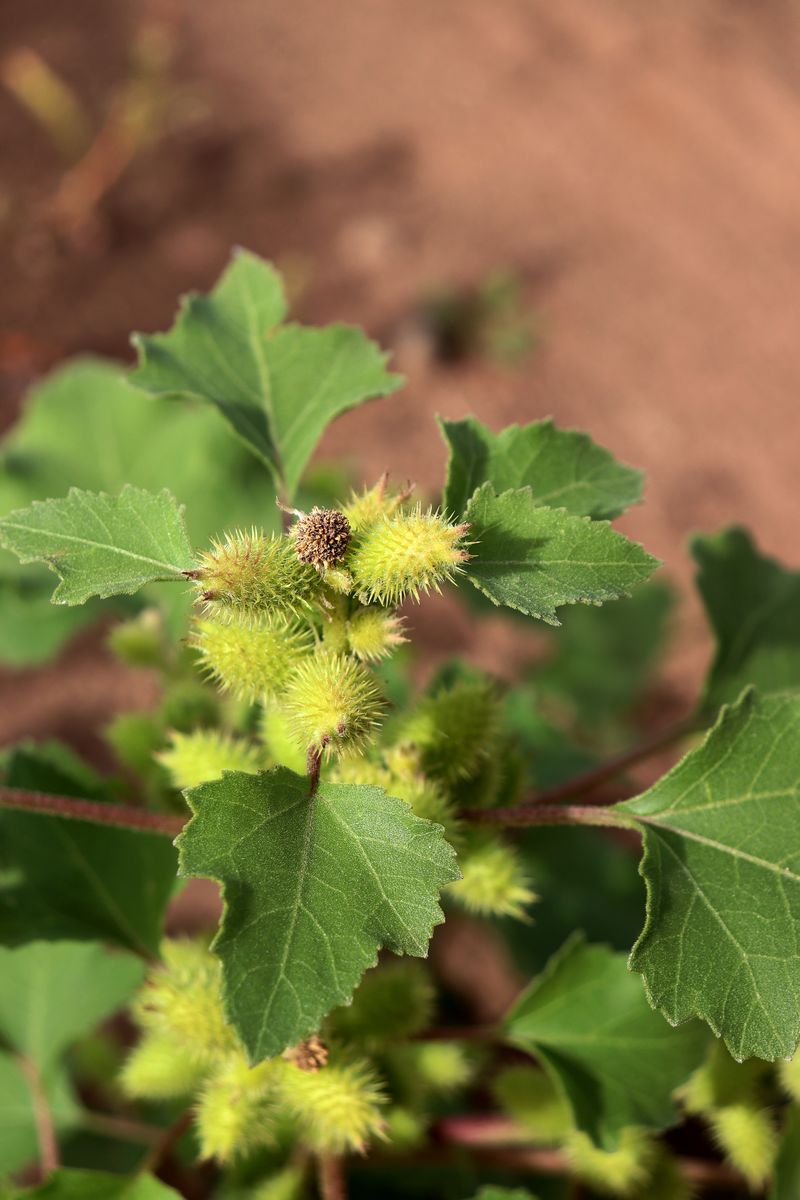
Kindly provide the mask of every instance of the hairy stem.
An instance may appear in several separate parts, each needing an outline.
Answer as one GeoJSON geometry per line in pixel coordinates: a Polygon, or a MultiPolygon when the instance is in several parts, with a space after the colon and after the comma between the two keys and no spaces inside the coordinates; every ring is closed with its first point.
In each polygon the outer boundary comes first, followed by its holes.
{"type": "Polygon", "coordinates": [[[317,1161],[317,1179],[321,1200],[347,1200],[347,1189],[342,1159],[336,1156],[328,1154],[322,1154],[317,1161]]]}
{"type": "MultiPolygon", "coordinates": [[[[447,1147],[465,1147],[485,1162],[497,1166],[520,1170],[529,1170],[549,1174],[569,1174],[571,1170],[569,1159],[563,1150],[556,1148],[519,1144],[519,1127],[506,1117],[467,1114],[443,1118],[436,1126],[436,1137],[447,1147]]],[[[695,1186],[719,1189],[730,1195],[745,1186],[742,1177],[726,1165],[713,1160],[676,1157],[677,1165],[687,1180],[695,1186]]]]}
{"type": "Polygon", "coordinates": [[[132,807],[0,786],[0,808],[5,808],[73,819],[161,834],[172,837],[180,833],[186,822],[185,818],[132,807]]]}
{"type": "Polygon", "coordinates": [[[630,820],[610,808],[586,805],[550,804],[529,804],[512,807],[488,809],[465,810],[460,815],[466,821],[479,824],[522,827],[535,826],[582,825],[622,828],[634,827],[630,820]]]}
{"type": "Polygon", "coordinates": [[[160,1141],[164,1133],[163,1128],[116,1115],[87,1110],[82,1116],[81,1121],[84,1128],[94,1133],[113,1139],[132,1142],[144,1146],[154,1146],[160,1141]]]}
{"type": "Polygon", "coordinates": [[[39,1161],[42,1178],[58,1168],[60,1160],[52,1113],[36,1063],[26,1055],[20,1055],[16,1058],[20,1068],[26,1079],[31,1097],[39,1151],[39,1161]]]}

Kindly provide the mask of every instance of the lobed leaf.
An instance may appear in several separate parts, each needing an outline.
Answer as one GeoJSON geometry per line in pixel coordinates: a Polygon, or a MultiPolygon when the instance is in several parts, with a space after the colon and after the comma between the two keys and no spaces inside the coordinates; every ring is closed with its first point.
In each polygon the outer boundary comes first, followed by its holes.
{"type": "Polygon", "coordinates": [[[625,957],[602,946],[590,946],[578,935],[568,940],[513,1006],[505,1021],[507,1040],[541,1060],[571,1110],[576,1125],[604,1149],[614,1149],[624,1128],[631,1126],[660,1130],[674,1123],[678,1116],[671,1094],[701,1062],[708,1044],[707,1033],[698,1021],[673,1031],[648,1005],[639,981],[627,969],[625,957]]]}
{"type": "Polygon", "coordinates": [[[497,494],[529,486],[535,504],[566,509],[572,515],[611,520],[642,499],[643,473],[617,462],[610,452],[599,446],[586,434],[575,430],[559,430],[550,418],[524,426],[512,425],[495,434],[473,416],[457,421],[439,420],[440,428],[450,450],[443,504],[448,512],[458,515],[465,513],[469,500],[479,486],[489,481],[497,494]]]}
{"type": "Polygon", "coordinates": [[[615,807],[643,827],[644,853],[640,869],[648,890],[646,924],[630,956],[630,967],[642,973],[649,1000],[675,1025],[697,1015],[707,1022],[738,1060],[755,1056],[769,1061],[792,1055],[800,1038],[800,955],[797,933],[800,916],[800,694],[761,696],[749,689],[735,705],[725,708],[703,742],[648,791],[615,807]]]}
{"type": "Polygon", "coordinates": [[[90,1170],[60,1168],[52,1173],[44,1183],[21,1194],[21,1200],[179,1200],[179,1193],[153,1176],[140,1174],[125,1176],[90,1170]]]}
{"type": "Polygon", "coordinates": [[[93,596],[104,597],[133,593],[148,582],[165,579],[179,580],[194,560],[184,525],[182,510],[167,489],[155,494],[127,485],[117,497],[71,488],[66,498],[33,503],[29,508],[15,511],[0,519],[0,544],[15,553],[23,563],[45,562],[61,579],[51,598],[55,604],[82,604],[93,596]]]}
{"type": "Polygon", "coordinates": [[[763,694],[800,686],[800,572],[787,571],[780,563],[760,554],[747,530],[730,528],[718,534],[697,536],[691,543],[692,553],[698,565],[697,584],[716,639],[716,651],[705,686],[703,704],[711,708],[737,698],[745,684],[755,684],[763,694]]]}
{"type": "Polygon", "coordinates": [[[399,954],[425,955],[433,927],[443,919],[437,898],[444,884],[458,877],[452,848],[444,841],[442,827],[414,816],[407,804],[372,786],[322,784],[314,799],[308,797],[308,780],[282,768],[256,776],[233,771],[186,793],[194,815],[179,839],[181,874],[210,877],[223,885],[225,916],[213,947],[223,963],[226,1009],[253,1061],[275,1055],[316,1030],[322,1018],[336,1005],[347,1003],[365,970],[374,965],[381,945],[399,954]]]}
{"type": "MultiPolygon", "coordinates": [[[[45,814],[2,809],[0,813],[0,944],[15,946],[37,939],[106,940],[144,955],[156,955],[160,941],[164,914],[176,882],[176,851],[162,835],[45,814]]],[[[8,787],[60,795],[92,798],[84,781],[62,766],[55,767],[42,752],[16,749],[9,759],[5,781],[8,787]]]]}
{"type": "Polygon", "coordinates": [[[167,334],[133,336],[141,360],[132,380],[148,392],[182,399],[195,398],[213,404],[242,441],[261,458],[291,497],[294,493],[303,470],[327,425],[337,416],[371,398],[391,394],[403,381],[385,370],[386,356],[358,329],[339,324],[317,329],[282,323],[288,311],[279,274],[271,265],[240,249],[212,292],[186,296],[173,328],[167,334]]]}
{"type": "Polygon", "coordinates": [[[632,587],[644,581],[659,563],[640,547],[615,531],[609,524],[571,515],[564,510],[537,506],[528,487],[496,495],[488,482],[474,493],[465,511],[474,545],[466,570],[468,579],[496,605],[503,605],[558,626],[557,608],[574,603],[598,604],[627,595],[632,587]]]}

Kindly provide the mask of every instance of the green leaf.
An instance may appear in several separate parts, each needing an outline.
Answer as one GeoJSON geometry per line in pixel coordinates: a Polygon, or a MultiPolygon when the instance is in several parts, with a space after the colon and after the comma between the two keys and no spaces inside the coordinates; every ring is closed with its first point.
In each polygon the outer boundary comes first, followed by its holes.
{"type": "Polygon", "coordinates": [[[597,604],[627,595],[631,588],[644,581],[659,564],[637,544],[626,539],[606,523],[535,505],[530,488],[507,491],[498,497],[488,482],[478,489],[467,506],[466,516],[471,526],[472,558],[467,565],[468,579],[496,605],[504,605],[553,625],[560,624],[555,611],[559,606],[578,603],[597,604]]]}
{"type": "Polygon", "coordinates": [[[53,603],[79,605],[94,596],[103,597],[132,593],[148,582],[165,579],[180,580],[184,570],[192,566],[193,556],[184,525],[182,510],[166,489],[156,495],[127,485],[117,497],[71,489],[65,499],[34,502],[30,508],[15,511],[0,519],[0,544],[15,553],[23,563],[44,562],[62,579],[52,595],[53,603]]]}
{"type": "Polygon", "coordinates": [[[99,615],[95,604],[79,607],[54,606],[51,602],[52,584],[47,572],[31,571],[20,569],[17,573],[0,573],[0,662],[11,667],[32,666],[47,661],[80,628],[99,615]]]}
{"type": "MultiPolygon", "coordinates": [[[[36,813],[4,809],[0,813],[0,943],[15,946],[37,939],[94,941],[104,939],[147,956],[157,954],[165,908],[174,889],[177,863],[174,847],[161,835],[36,813]]],[[[10,757],[5,780],[8,787],[71,796],[88,797],[85,782],[40,753],[17,748],[10,757]]]]}
{"type": "Polygon", "coordinates": [[[769,1200],[796,1200],[800,1193],[800,1110],[794,1105],[786,1110],[786,1119],[776,1160],[772,1184],[769,1195],[769,1200]]]}
{"type": "Polygon", "coordinates": [[[755,684],[763,694],[800,686],[800,572],[790,572],[777,562],[760,554],[749,534],[741,528],[732,528],[715,535],[698,536],[692,540],[691,549],[698,566],[697,584],[718,645],[706,684],[703,702],[705,706],[714,707],[736,698],[746,684],[755,684]]]}
{"type": "Polygon", "coordinates": [[[708,1042],[707,1031],[697,1022],[672,1030],[648,1005],[639,980],[628,972],[624,956],[601,946],[586,945],[580,937],[572,937],[552,959],[541,976],[533,981],[508,1014],[505,1024],[508,1041],[540,1059],[569,1105],[577,1126],[603,1148],[612,1149],[626,1125],[659,1130],[675,1122],[677,1115],[671,1094],[701,1062],[708,1042]]]}
{"type": "Polygon", "coordinates": [[[22,1194],[28,1200],[180,1200],[180,1194],[154,1177],[140,1174],[129,1177],[80,1169],[61,1169],[52,1173],[43,1184],[22,1194]]]}
{"type": "MultiPolygon", "coordinates": [[[[39,1149],[34,1104],[30,1085],[18,1060],[10,1054],[0,1052],[0,1173],[16,1171],[37,1159],[39,1149]]],[[[42,1086],[51,1112],[56,1133],[61,1134],[74,1127],[79,1121],[80,1111],[72,1097],[65,1072],[59,1068],[50,1068],[43,1077],[42,1086]]]]}
{"type": "Polygon", "coordinates": [[[194,815],[178,841],[182,874],[210,877],[223,885],[226,907],[223,925],[213,946],[223,963],[226,1007],[253,1061],[275,1055],[317,1029],[322,1018],[335,1006],[348,1002],[364,971],[375,964],[379,947],[424,957],[433,927],[443,919],[437,898],[442,885],[459,877],[452,848],[444,841],[441,827],[415,817],[407,805],[376,787],[322,784],[315,798],[308,799],[308,780],[282,768],[256,776],[235,771],[186,793],[194,815]]]}
{"type": "Polygon", "coordinates": [[[33,942],[16,949],[0,948],[0,1032],[5,1042],[18,1052],[33,1060],[42,1073],[53,1064],[71,1043],[121,1007],[142,980],[144,969],[140,961],[128,955],[112,953],[98,944],[33,942]]]}
{"type": "Polygon", "coordinates": [[[171,332],[154,336],[134,335],[141,363],[132,380],[149,392],[181,399],[198,398],[215,405],[241,440],[267,464],[274,476],[292,496],[304,468],[324,430],[335,417],[373,397],[388,395],[400,386],[402,379],[385,371],[386,356],[359,330],[339,324],[317,329],[283,323],[287,309],[279,274],[268,264],[249,252],[239,251],[213,291],[205,296],[194,294],[185,297],[171,332]]]}
{"type": "Polygon", "coordinates": [[[771,1060],[792,1055],[800,1038],[800,955],[797,948],[797,924],[800,919],[800,696],[788,694],[762,698],[749,689],[735,706],[725,707],[705,740],[647,792],[614,808],[643,825],[644,851],[641,867],[648,895],[646,924],[630,956],[630,966],[643,975],[650,1002],[674,1024],[699,1015],[723,1038],[736,1060],[753,1057],[771,1060]]]}
{"type": "Polygon", "coordinates": [[[565,613],[562,627],[553,639],[553,657],[536,667],[534,679],[537,687],[558,697],[590,731],[596,732],[599,723],[607,724],[625,715],[641,695],[649,680],[666,638],[668,622],[674,603],[673,590],[658,581],[651,581],[637,590],[634,595],[602,609],[579,607],[565,613]]]}
{"type": "Polygon", "coordinates": [[[608,451],[594,443],[587,434],[573,430],[560,430],[548,418],[525,426],[511,425],[495,435],[473,416],[457,421],[439,420],[440,427],[450,449],[444,498],[445,510],[457,515],[464,513],[470,498],[478,487],[489,481],[496,493],[529,486],[535,504],[561,508],[574,515],[611,520],[642,499],[643,473],[618,463],[608,451]]]}

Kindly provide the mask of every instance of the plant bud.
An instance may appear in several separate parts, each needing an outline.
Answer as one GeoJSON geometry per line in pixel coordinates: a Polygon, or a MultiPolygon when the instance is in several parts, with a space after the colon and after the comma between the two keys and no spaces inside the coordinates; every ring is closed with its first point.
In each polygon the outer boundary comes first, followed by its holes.
{"type": "Polygon", "coordinates": [[[286,1050],[282,1056],[285,1061],[292,1063],[300,1070],[315,1073],[328,1064],[329,1055],[327,1047],[318,1035],[314,1034],[297,1045],[286,1050]]]}
{"type": "Polygon", "coordinates": [[[173,786],[180,790],[192,788],[201,783],[221,778],[224,771],[239,771],[255,774],[267,765],[265,758],[256,746],[242,739],[213,730],[187,734],[173,733],[168,748],[155,756],[169,773],[173,786]]]}
{"type": "Polygon", "coordinates": [[[309,605],[319,594],[321,583],[317,570],[297,558],[293,538],[276,535],[265,536],[254,531],[248,534],[238,531],[232,534],[223,542],[214,542],[212,550],[203,554],[196,569],[185,574],[197,583],[201,600],[218,616],[237,614],[248,619],[263,614],[294,613],[309,605]]]}
{"type": "Polygon", "coordinates": [[[469,527],[465,524],[454,525],[432,509],[425,511],[417,506],[410,512],[382,518],[373,525],[367,527],[355,542],[348,559],[357,592],[371,601],[394,606],[408,596],[418,600],[421,593],[440,590],[443,583],[450,581],[461,571],[468,555],[462,541],[469,527]]]}
{"type": "Polygon", "coordinates": [[[507,916],[525,920],[527,916],[526,908],[538,898],[529,886],[529,879],[515,847],[503,841],[499,834],[471,833],[464,849],[459,855],[459,866],[462,872],[462,878],[447,886],[448,894],[470,912],[485,916],[507,916]]]}
{"type": "Polygon", "coordinates": [[[277,1077],[277,1095],[288,1108],[300,1125],[301,1138],[314,1150],[325,1153],[363,1152],[370,1138],[384,1134],[381,1107],[386,1103],[383,1090],[371,1066],[363,1059],[327,1067],[316,1073],[303,1072],[290,1064],[283,1064],[283,1069],[277,1077]]]}
{"type": "Polygon", "coordinates": [[[379,723],[384,706],[377,684],[367,669],[351,658],[320,652],[302,661],[289,680],[284,697],[284,706],[298,745],[322,752],[329,758],[335,755],[360,752],[379,723]]]}
{"type": "Polygon", "coordinates": [[[369,662],[378,661],[390,655],[396,647],[408,640],[403,633],[404,621],[394,613],[378,607],[360,609],[350,619],[347,626],[347,635],[351,652],[361,661],[369,662]]]}
{"type": "Polygon", "coordinates": [[[339,564],[346,555],[351,539],[351,527],[345,514],[338,510],[314,507],[310,513],[301,517],[290,533],[294,540],[296,555],[301,562],[312,566],[321,571],[339,564]]]}
{"type": "Polygon", "coordinates": [[[410,1150],[420,1145],[425,1140],[427,1131],[427,1124],[424,1118],[409,1107],[396,1105],[389,1110],[386,1115],[385,1126],[386,1139],[395,1150],[410,1150]]]}
{"type": "Polygon", "coordinates": [[[467,1048],[461,1043],[454,1041],[431,1041],[418,1043],[408,1048],[419,1080],[425,1089],[438,1095],[449,1095],[468,1086],[475,1074],[475,1063],[467,1048]]]}
{"type": "Polygon", "coordinates": [[[219,715],[219,703],[216,694],[200,680],[195,678],[177,681],[169,688],[159,708],[159,716],[164,726],[184,732],[188,732],[199,726],[216,725],[219,715]]]}
{"type": "Polygon", "coordinates": [[[258,618],[248,623],[236,620],[222,622],[205,619],[195,621],[192,642],[199,653],[203,667],[222,689],[230,691],[239,699],[253,702],[259,699],[277,697],[282,693],[292,672],[313,647],[313,635],[309,627],[291,621],[282,615],[258,618]]]}
{"type": "Polygon", "coordinates": [[[741,1172],[754,1190],[760,1189],[770,1176],[777,1151],[778,1135],[768,1111],[745,1104],[736,1104],[719,1108],[708,1117],[715,1140],[731,1165],[741,1172]]]}

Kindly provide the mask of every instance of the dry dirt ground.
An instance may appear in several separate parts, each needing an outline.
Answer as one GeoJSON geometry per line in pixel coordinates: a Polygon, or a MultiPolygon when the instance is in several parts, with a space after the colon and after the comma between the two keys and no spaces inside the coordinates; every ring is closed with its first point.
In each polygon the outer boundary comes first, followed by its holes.
{"type": "MultiPolygon", "coordinates": [[[[682,546],[690,530],[746,520],[768,550],[799,562],[798,475],[800,368],[800,11],[795,0],[558,0],[296,0],[150,5],[171,22],[177,48],[176,76],[193,97],[200,116],[144,153],[105,197],[90,237],[71,245],[51,246],[33,217],[62,170],[51,148],[9,95],[0,93],[3,287],[0,291],[0,352],[5,346],[3,418],[11,422],[22,379],[63,354],[87,347],[125,355],[128,330],[164,327],[180,291],[210,284],[236,242],[276,259],[304,282],[299,311],[306,320],[355,320],[393,346],[411,382],[401,397],[344,418],[326,440],[325,454],[344,454],[368,477],[385,468],[433,488],[445,457],[431,416],[475,413],[494,427],[553,414],[559,423],[580,426],[648,474],[647,504],[625,518],[625,528],[665,560],[686,591],[683,635],[672,681],[688,690],[701,672],[708,645],[687,585],[691,572],[682,546]],[[542,345],[520,371],[480,362],[454,368],[434,363],[411,333],[410,315],[427,289],[443,282],[474,282],[500,264],[519,271],[542,330],[542,345]]],[[[6,0],[0,11],[0,51],[32,45],[70,81],[96,114],[123,71],[128,46],[145,9],[135,0],[6,0]]],[[[3,738],[54,728],[72,732],[115,707],[147,701],[147,679],[122,679],[89,638],[53,668],[0,685],[3,738]]],[[[434,604],[420,623],[425,642],[457,649],[475,635],[469,622],[434,604]]],[[[490,629],[476,653],[502,668],[515,653],[505,634],[490,629]]]]}

